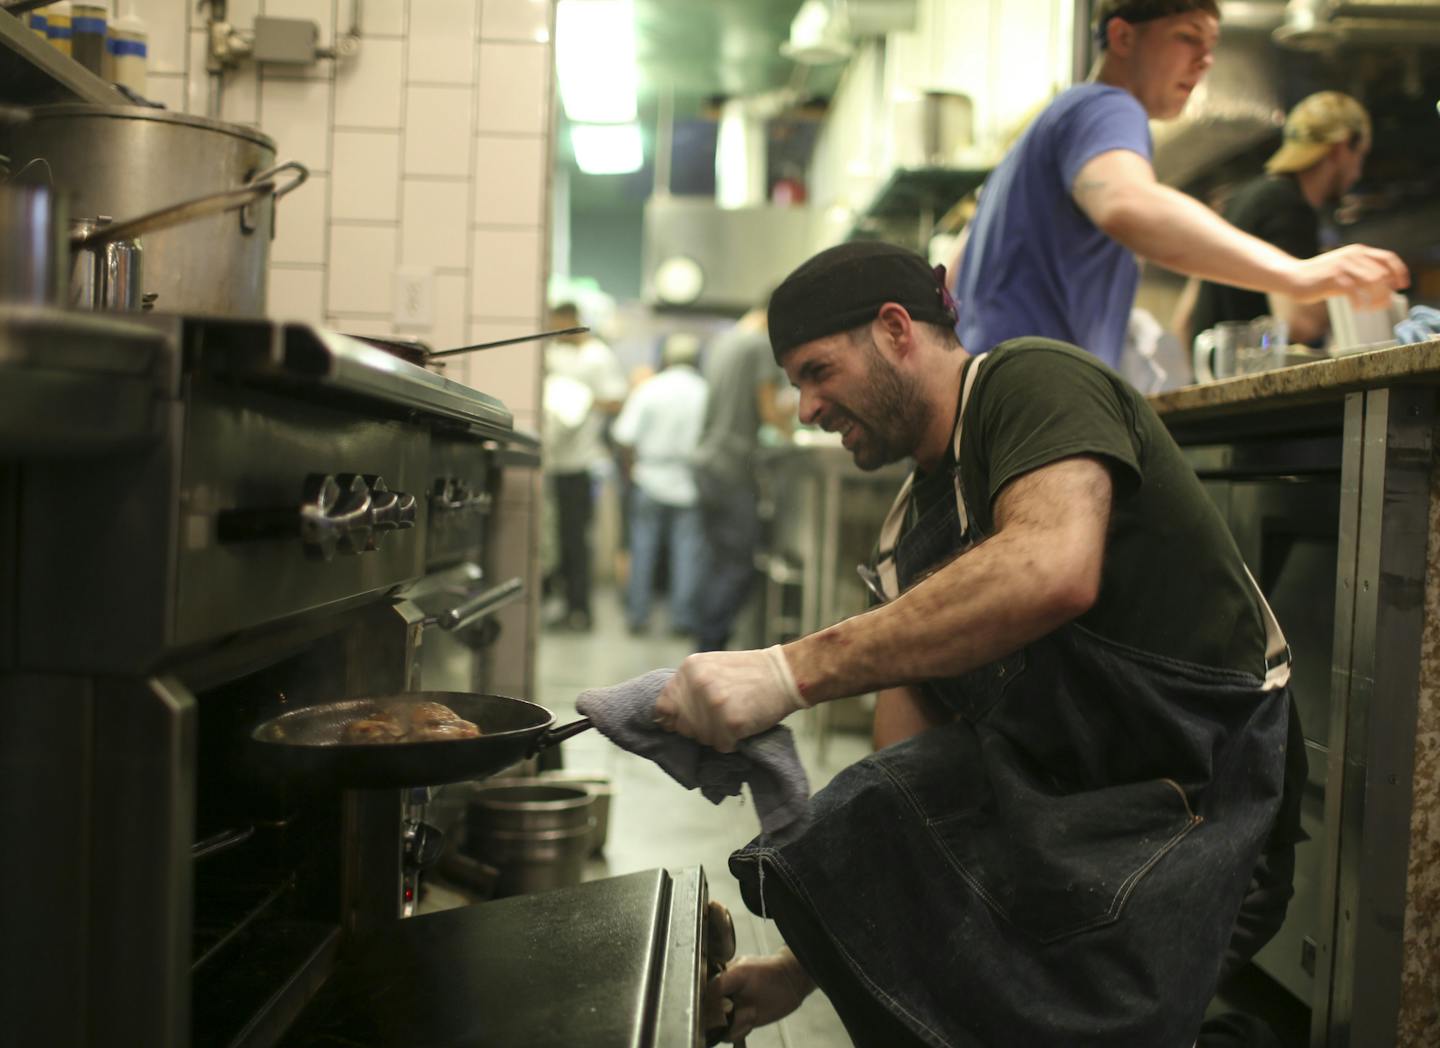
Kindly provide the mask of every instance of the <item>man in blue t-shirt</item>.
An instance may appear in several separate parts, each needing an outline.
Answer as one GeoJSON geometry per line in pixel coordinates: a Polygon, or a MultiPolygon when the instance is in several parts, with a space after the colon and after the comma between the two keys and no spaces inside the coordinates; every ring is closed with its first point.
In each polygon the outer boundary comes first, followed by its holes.
{"type": "Polygon", "coordinates": [[[1181,273],[1308,302],[1346,293],[1358,308],[1377,308],[1410,280],[1404,263],[1392,252],[1354,244],[1302,260],[1233,227],[1193,198],[1156,182],[1148,120],[1176,118],[1211,66],[1220,25],[1217,0],[1098,0],[1095,11],[1096,40],[1102,52],[1090,82],[1068,89],[1038,116],[986,182],[964,246],[954,291],[959,313],[957,333],[969,352],[983,352],[1013,336],[1044,335],[1077,344],[1114,366],[1119,360],[1139,274],[1136,255],[1181,273]]]}

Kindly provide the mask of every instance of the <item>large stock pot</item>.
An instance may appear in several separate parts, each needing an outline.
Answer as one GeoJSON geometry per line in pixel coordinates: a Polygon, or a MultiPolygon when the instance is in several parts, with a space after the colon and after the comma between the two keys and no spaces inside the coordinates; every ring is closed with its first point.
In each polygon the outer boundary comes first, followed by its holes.
{"type": "MultiPolygon", "coordinates": [[[[70,215],[125,217],[155,211],[183,201],[243,186],[275,167],[274,141],[248,127],[142,107],[65,104],[33,108],[28,119],[4,131],[12,168],[28,182],[44,181],[46,167],[51,185],[68,196],[70,215]]],[[[144,238],[144,292],[156,294],[155,308],[168,312],[219,315],[262,315],[265,311],[267,265],[274,228],[276,198],[303,181],[303,167],[293,166],[301,176],[248,206],[147,233],[144,238]]]]}

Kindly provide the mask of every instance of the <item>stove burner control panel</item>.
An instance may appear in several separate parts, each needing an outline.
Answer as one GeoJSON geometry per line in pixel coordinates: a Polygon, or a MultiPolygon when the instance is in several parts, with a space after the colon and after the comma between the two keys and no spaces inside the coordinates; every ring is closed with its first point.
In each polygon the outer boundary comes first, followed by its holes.
{"type": "Polygon", "coordinates": [[[391,491],[382,477],[374,475],[343,473],[339,474],[310,474],[305,478],[299,502],[291,507],[222,510],[218,515],[217,530],[220,542],[237,542],[291,538],[299,539],[308,558],[329,561],[336,555],[378,551],[384,533],[416,527],[417,500],[413,494],[391,491]]]}

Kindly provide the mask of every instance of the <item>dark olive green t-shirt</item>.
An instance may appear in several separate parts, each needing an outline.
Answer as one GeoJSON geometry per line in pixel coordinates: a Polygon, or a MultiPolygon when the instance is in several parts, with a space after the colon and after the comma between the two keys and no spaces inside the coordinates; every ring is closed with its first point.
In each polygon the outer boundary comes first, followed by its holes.
{"type": "MultiPolygon", "coordinates": [[[[1026,337],[1000,344],[985,357],[966,408],[961,452],[962,484],[969,511],[983,534],[994,533],[993,503],[1008,482],[1048,463],[1078,455],[1095,455],[1107,464],[1115,485],[1099,598],[1078,623],[1101,636],[1141,650],[1204,665],[1243,670],[1264,678],[1264,625],[1255,595],[1229,530],[1165,427],[1140,394],[1095,357],[1063,342],[1026,337]]],[[[950,468],[928,476],[916,473],[916,511],[941,498],[954,498],[950,468]]]]}

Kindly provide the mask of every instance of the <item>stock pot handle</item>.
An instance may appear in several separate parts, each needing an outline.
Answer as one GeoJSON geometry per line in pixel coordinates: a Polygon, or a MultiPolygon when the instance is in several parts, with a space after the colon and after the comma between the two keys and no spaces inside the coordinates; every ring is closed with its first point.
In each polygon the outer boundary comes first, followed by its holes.
{"type": "Polygon", "coordinates": [[[282,185],[276,185],[273,190],[273,196],[277,199],[296,189],[308,179],[310,173],[308,167],[297,161],[292,160],[283,162],[252,175],[247,182],[248,187],[262,182],[273,181],[275,176],[286,170],[294,172],[294,177],[288,182],[282,185]]]}
{"type": "MultiPolygon", "coordinates": [[[[299,161],[290,160],[278,164],[254,174],[248,180],[245,186],[269,186],[269,193],[275,201],[297,188],[309,178],[309,169],[299,161]],[[294,176],[288,183],[276,184],[275,176],[286,171],[292,171],[294,176]]],[[[258,227],[252,204],[248,204],[240,211],[240,226],[242,234],[248,235],[254,232],[258,227]]],[[[272,211],[271,237],[274,235],[274,212],[272,211]]]]}

